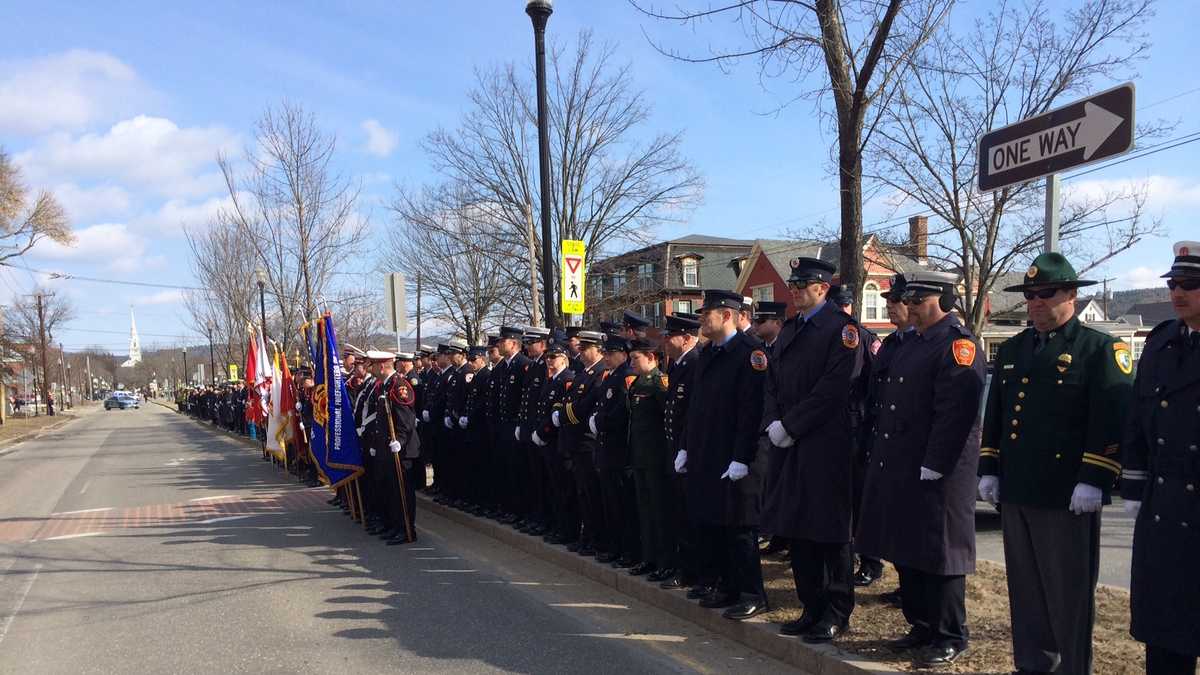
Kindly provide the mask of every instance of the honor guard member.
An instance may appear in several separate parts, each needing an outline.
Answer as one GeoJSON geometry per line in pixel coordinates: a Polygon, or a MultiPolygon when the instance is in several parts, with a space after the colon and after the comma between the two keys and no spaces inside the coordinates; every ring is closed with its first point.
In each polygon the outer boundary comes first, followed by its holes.
{"type": "Polygon", "coordinates": [[[434,476],[433,481],[432,493],[436,495],[435,500],[445,502],[447,486],[443,484],[450,471],[446,465],[449,439],[444,421],[453,373],[451,358],[452,349],[448,343],[439,343],[433,356],[435,360],[435,379],[428,391],[425,411],[429,416],[430,435],[434,445],[430,458],[434,476]]]}
{"type": "Polygon", "coordinates": [[[1147,675],[1195,672],[1200,649],[1200,559],[1200,242],[1185,241],[1174,244],[1175,261],[1165,276],[1177,318],[1159,324],[1149,335],[1142,353],[1135,382],[1136,403],[1125,435],[1121,489],[1128,510],[1137,514],[1133,538],[1131,594],[1133,638],[1146,643],[1147,675]]]}
{"type": "Polygon", "coordinates": [[[428,449],[423,447],[432,444],[428,437],[429,425],[423,423],[421,415],[426,397],[427,352],[419,346],[412,352],[413,358],[413,367],[408,378],[415,394],[414,412],[417,418],[417,429],[423,446],[422,457],[413,461],[413,474],[419,478],[415,484],[417,490],[426,490],[426,480],[425,459],[428,454],[428,449]]]}
{"type": "Polygon", "coordinates": [[[467,364],[467,354],[468,346],[465,340],[456,338],[448,341],[450,363],[445,396],[445,408],[442,420],[446,442],[446,449],[443,453],[446,475],[449,481],[445,486],[447,493],[448,503],[456,507],[461,505],[464,494],[464,474],[466,470],[463,443],[464,434],[459,426],[458,421],[465,406],[468,369],[467,364]]]}
{"type": "Polygon", "coordinates": [[[793,578],[804,611],[802,617],[781,626],[784,635],[801,635],[804,642],[830,642],[846,630],[854,605],[851,550],[853,497],[853,448],[849,415],[850,388],[855,374],[861,365],[862,337],[852,320],[826,299],[836,267],[816,258],[793,259],[788,283],[796,315],[785,323],[774,347],[766,384],[763,423],[771,444],[763,502],[763,528],[790,541],[793,578]]]}
{"type": "Polygon", "coordinates": [[[374,375],[370,385],[370,417],[365,444],[375,461],[376,474],[373,478],[373,491],[380,493],[383,519],[387,529],[383,534],[388,546],[409,543],[416,540],[415,521],[415,488],[407,479],[407,470],[411,468],[411,460],[419,455],[419,437],[415,431],[414,394],[406,378],[397,373],[394,366],[396,354],[380,350],[370,350],[366,354],[374,375]]]}
{"type": "MultiPolygon", "coordinates": [[[[356,431],[365,447],[369,442],[367,430],[374,417],[372,402],[372,394],[376,378],[367,370],[369,362],[366,352],[350,345],[343,352],[344,362],[352,374],[346,379],[347,390],[350,395],[354,422],[356,431]]],[[[391,460],[386,455],[378,457],[368,450],[363,456],[363,468],[365,475],[359,483],[366,512],[365,520],[368,535],[380,535],[388,529],[385,521],[383,491],[377,488],[376,482],[380,475],[378,465],[380,460],[391,460]]]]}
{"type": "Polygon", "coordinates": [[[498,367],[500,376],[497,393],[497,415],[498,423],[495,447],[501,459],[501,471],[496,475],[502,477],[500,493],[501,512],[497,519],[503,524],[511,524],[520,519],[519,512],[526,496],[521,492],[524,461],[524,455],[516,438],[519,434],[519,417],[525,374],[532,362],[521,350],[524,330],[518,327],[501,327],[499,347],[504,359],[498,367]]]}
{"type": "Polygon", "coordinates": [[[413,393],[414,402],[410,407],[413,411],[413,427],[416,439],[416,457],[411,457],[405,466],[406,470],[407,487],[412,490],[424,489],[424,485],[426,476],[424,463],[420,459],[420,451],[421,435],[419,431],[420,426],[417,422],[416,416],[420,403],[420,394],[421,379],[416,367],[420,360],[416,352],[398,352],[394,363],[397,374],[405,379],[413,393]]]}
{"type": "Polygon", "coordinates": [[[650,322],[641,316],[629,310],[625,310],[622,315],[622,320],[618,331],[620,335],[630,340],[646,337],[646,329],[650,326],[650,322]]]}
{"type": "Polygon", "coordinates": [[[673,454],[668,454],[664,422],[666,397],[669,389],[668,378],[658,367],[659,359],[656,347],[646,339],[633,342],[630,357],[634,380],[627,387],[627,403],[629,411],[629,452],[636,497],[636,514],[638,520],[643,564],[631,570],[631,574],[645,570],[649,582],[660,583],[675,576],[674,538],[667,538],[666,530],[674,524],[668,521],[669,513],[666,503],[672,493],[669,478],[673,473],[673,454]]]}
{"type": "Polygon", "coordinates": [[[1021,283],[1004,289],[1024,293],[1032,326],[999,345],[987,399],[979,472],[979,497],[1000,505],[1010,604],[1014,661],[1019,670],[1073,673],[1091,673],[1094,596],[1099,567],[1100,511],[1120,470],[1120,440],[1127,411],[1132,404],[1132,361],[1129,346],[1098,330],[1083,325],[1075,316],[1076,289],[1095,282],[1079,280],[1073,267],[1060,253],[1045,253],[1036,257],[1021,283]]]}
{"type": "Polygon", "coordinates": [[[915,661],[921,668],[951,665],[968,647],[965,600],[965,575],[975,572],[975,492],[980,438],[979,405],[987,369],[974,337],[952,312],[956,301],[957,274],[918,270],[908,280],[903,298],[916,331],[889,365],[889,382],[879,403],[870,461],[865,483],[856,545],[868,555],[892,561],[900,574],[903,614],[911,626],[908,635],[892,643],[898,649],[920,649],[915,661]]]}
{"type": "Polygon", "coordinates": [[[747,619],[769,609],[763,583],[757,540],[763,462],[756,462],[763,409],[763,381],[769,362],[760,342],[737,330],[736,323],[743,296],[725,290],[704,290],[701,312],[701,330],[709,340],[694,365],[683,447],[675,462],[676,471],[687,471],[687,506],[698,529],[698,547],[706,568],[716,571],[716,587],[699,602],[703,608],[724,608],[723,617],[734,620],[747,619]]]}
{"type": "MultiPolygon", "coordinates": [[[[693,388],[691,377],[699,352],[698,345],[699,319],[696,315],[677,313],[665,317],[666,335],[664,349],[669,360],[665,372],[668,376],[668,390],[664,408],[664,429],[668,455],[672,460],[673,467],[682,466],[680,459],[687,456],[683,445],[688,399],[693,388]]],[[[697,564],[698,556],[695,548],[696,534],[686,506],[686,473],[672,472],[667,477],[672,490],[666,502],[668,525],[665,536],[673,542],[674,558],[669,565],[677,571],[674,576],[661,582],[660,587],[672,590],[685,588],[697,584],[696,593],[689,595],[695,600],[711,591],[711,584],[701,584],[697,564]]]]}
{"type": "MultiPolygon", "coordinates": [[[[603,524],[603,511],[601,499],[599,475],[595,465],[597,434],[589,427],[589,421],[600,400],[601,386],[608,374],[600,346],[600,340],[593,332],[581,332],[578,336],[583,344],[581,351],[582,371],[576,371],[573,383],[564,400],[562,410],[551,421],[556,422],[560,430],[558,440],[561,451],[568,456],[578,503],[581,529],[571,533],[572,541],[567,542],[567,549],[585,556],[595,556],[603,524]]],[[[603,341],[606,349],[609,337],[603,341]]]]}
{"type": "Polygon", "coordinates": [[[548,541],[555,538],[555,534],[565,529],[564,522],[568,521],[572,495],[564,494],[569,489],[573,489],[573,482],[563,479],[566,470],[565,463],[558,447],[558,428],[553,423],[554,412],[561,411],[566,393],[572,385],[574,374],[569,367],[570,349],[565,339],[548,342],[544,357],[547,368],[546,379],[537,401],[535,413],[538,423],[530,433],[531,443],[540,451],[543,465],[541,474],[545,477],[546,506],[544,525],[527,528],[526,532],[534,536],[541,536],[548,541]]]}
{"type": "Polygon", "coordinates": [[[491,479],[481,481],[483,516],[489,518],[497,518],[502,512],[500,485],[506,473],[500,435],[500,403],[499,396],[505,386],[506,358],[501,352],[502,336],[498,334],[489,338],[488,354],[490,363],[490,374],[488,380],[484,410],[486,421],[486,441],[480,446],[481,454],[481,472],[491,479]]]}
{"type": "Polygon", "coordinates": [[[654,570],[643,564],[637,527],[636,500],[631,476],[627,470],[630,462],[630,442],[629,413],[626,392],[634,377],[629,360],[630,351],[637,340],[613,338],[605,341],[604,365],[607,372],[598,392],[598,402],[589,424],[597,438],[594,468],[598,474],[599,498],[601,519],[596,541],[597,561],[612,564],[618,568],[629,567],[636,577],[654,570]]]}
{"type": "MultiPolygon", "coordinates": [[[[773,354],[773,347],[787,317],[787,305],[781,302],[761,301],[756,303],[753,315],[753,330],[756,337],[763,341],[763,349],[770,358],[773,354]]],[[[786,538],[771,535],[766,547],[762,549],[761,554],[768,555],[787,550],[786,538]]],[[[759,441],[760,451],[764,457],[769,454],[770,442],[768,437],[760,436],[759,441]]]]}
{"type": "Polygon", "coordinates": [[[545,514],[545,479],[540,449],[532,443],[531,434],[540,422],[538,414],[538,404],[547,376],[545,350],[551,339],[551,329],[531,326],[526,328],[523,340],[526,354],[531,360],[523,379],[518,416],[519,426],[514,434],[523,462],[519,467],[521,488],[520,519],[513,524],[514,529],[524,532],[540,529],[544,531],[545,514]]]}
{"type": "Polygon", "coordinates": [[[430,495],[437,495],[439,490],[438,461],[438,442],[440,438],[438,431],[441,427],[440,420],[440,410],[444,402],[444,391],[443,387],[445,376],[443,367],[447,359],[441,352],[441,346],[428,352],[427,360],[429,365],[423,373],[424,387],[424,394],[420,416],[421,430],[424,434],[422,441],[423,459],[426,465],[434,469],[434,477],[427,489],[430,495]]]}
{"type": "Polygon", "coordinates": [[[464,376],[464,400],[456,421],[463,439],[462,444],[464,455],[463,471],[465,510],[475,515],[481,515],[484,502],[484,482],[491,477],[486,459],[486,450],[488,443],[486,406],[492,367],[488,361],[488,346],[470,346],[467,355],[467,372],[464,376]]]}

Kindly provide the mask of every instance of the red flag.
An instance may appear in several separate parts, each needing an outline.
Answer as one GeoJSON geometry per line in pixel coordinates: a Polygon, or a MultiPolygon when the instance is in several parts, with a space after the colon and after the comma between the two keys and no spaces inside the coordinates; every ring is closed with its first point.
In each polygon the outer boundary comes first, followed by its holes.
{"type": "Polygon", "coordinates": [[[293,380],[286,358],[286,353],[280,350],[281,381],[280,408],[283,419],[281,430],[282,437],[280,442],[293,443],[295,438],[293,420],[296,416],[295,407],[296,403],[293,380]]]}
{"type": "Polygon", "coordinates": [[[256,354],[257,350],[254,333],[251,329],[248,341],[245,374],[245,378],[247,393],[247,401],[244,414],[246,421],[257,423],[260,418],[258,396],[254,385],[258,367],[256,354]]]}

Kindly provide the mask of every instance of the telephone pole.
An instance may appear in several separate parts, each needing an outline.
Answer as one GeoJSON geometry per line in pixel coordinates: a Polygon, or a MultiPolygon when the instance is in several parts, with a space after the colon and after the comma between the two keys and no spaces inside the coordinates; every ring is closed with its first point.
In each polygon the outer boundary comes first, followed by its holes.
{"type": "Polygon", "coordinates": [[[62,394],[60,404],[60,409],[65,410],[70,407],[70,383],[67,374],[65,351],[60,341],[60,367],[62,379],[62,386],[59,388],[62,394]]]}
{"type": "MultiPolygon", "coordinates": [[[[43,299],[43,294],[35,293],[39,326],[39,334],[41,349],[41,363],[42,377],[43,403],[48,406],[50,399],[50,391],[49,376],[47,356],[47,341],[45,325],[45,319],[43,299]]],[[[35,412],[36,410],[36,400],[35,402],[35,412]]]]}

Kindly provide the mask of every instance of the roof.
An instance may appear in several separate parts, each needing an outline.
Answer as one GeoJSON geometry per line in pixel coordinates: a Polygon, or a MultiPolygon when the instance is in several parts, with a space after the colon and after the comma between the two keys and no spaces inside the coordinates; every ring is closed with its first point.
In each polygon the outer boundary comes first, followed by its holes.
{"type": "Polygon", "coordinates": [[[1163,321],[1176,318],[1172,303],[1169,301],[1164,302],[1137,303],[1124,312],[1124,315],[1135,315],[1141,317],[1143,325],[1150,326],[1154,326],[1163,321]]]}
{"type": "Polygon", "coordinates": [[[751,246],[755,243],[754,240],[735,239],[698,234],[689,234],[679,238],[668,240],[662,243],[677,245],[727,246],[751,246]]]}

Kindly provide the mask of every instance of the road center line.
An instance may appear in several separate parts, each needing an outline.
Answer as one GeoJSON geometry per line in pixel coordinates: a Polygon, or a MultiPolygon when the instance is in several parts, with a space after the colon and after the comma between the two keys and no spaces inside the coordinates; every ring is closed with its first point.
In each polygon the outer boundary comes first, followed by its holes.
{"type": "Polygon", "coordinates": [[[59,516],[103,512],[113,510],[113,507],[103,507],[99,508],[87,509],[52,513],[51,516],[59,516]]]}
{"type": "Polygon", "coordinates": [[[85,483],[83,487],[81,489],[79,493],[81,495],[86,493],[91,484],[92,480],[88,479],[85,483]]]}
{"type": "Polygon", "coordinates": [[[189,502],[195,502],[213,500],[221,499],[234,498],[238,496],[231,494],[229,495],[223,495],[206,497],[194,498],[189,500],[189,502]]]}
{"type": "Polygon", "coordinates": [[[42,539],[36,541],[54,541],[78,538],[94,536],[102,534],[104,532],[89,532],[85,533],[79,533],[63,535],[42,539]]]}
{"type": "Polygon", "coordinates": [[[34,569],[33,573],[23,588],[11,613],[6,616],[0,626],[0,643],[2,643],[6,636],[9,629],[15,618],[22,608],[27,596],[35,582],[42,566],[41,564],[37,564],[34,569]]]}
{"type": "MultiPolygon", "coordinates": [[[[237,516],[231,516],[214,518],[201,521],[197,524],[210,524],[243,519],[252,517],[249,515],[239,515],[237,516]]],[[[268,515],[266,514],[257,514],[260,515],[268,515]]]]}

